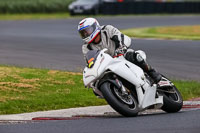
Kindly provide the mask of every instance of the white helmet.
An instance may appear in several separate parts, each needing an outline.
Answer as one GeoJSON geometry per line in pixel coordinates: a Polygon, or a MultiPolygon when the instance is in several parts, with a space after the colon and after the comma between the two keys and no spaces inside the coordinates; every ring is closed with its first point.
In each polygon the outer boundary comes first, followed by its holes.
{"type": "Polygon", "coordinates": [[[85,42],[89,44],[93,41],[100,32],[101,28],[97,20],[93,18],[86,18],[84,19],[79,22],[78,29],[80,35],[84,42],[85,42]]]}

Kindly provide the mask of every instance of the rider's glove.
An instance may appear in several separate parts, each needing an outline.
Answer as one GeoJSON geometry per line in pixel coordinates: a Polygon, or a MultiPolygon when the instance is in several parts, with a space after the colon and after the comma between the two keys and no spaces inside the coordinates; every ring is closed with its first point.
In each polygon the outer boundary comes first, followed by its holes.
{"type": "Polygon", "coordinates": [[[127,47],[125,46],[124,46],[117,48],[115,51],[116,55],[121,54],[125,54],[127,51],[127,47]]]}

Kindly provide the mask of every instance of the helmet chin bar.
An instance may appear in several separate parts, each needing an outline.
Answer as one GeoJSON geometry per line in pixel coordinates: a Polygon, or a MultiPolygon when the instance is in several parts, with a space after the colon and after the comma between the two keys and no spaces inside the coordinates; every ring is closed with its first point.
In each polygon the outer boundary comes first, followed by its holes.
{"type": "Polygon", "coordinates": [[[97,34],[90,43],[99,44],[101,41],[101,36],[100,32],[98,33],[97,34]],[[97,40],[99,36],[99,39],[96,43],[96,38],[97,40]]]}

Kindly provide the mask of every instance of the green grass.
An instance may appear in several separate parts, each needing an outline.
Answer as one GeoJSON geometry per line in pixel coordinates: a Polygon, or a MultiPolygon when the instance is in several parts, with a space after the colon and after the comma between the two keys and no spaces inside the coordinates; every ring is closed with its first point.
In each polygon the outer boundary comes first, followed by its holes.
{"type": "Polygon", "coordinates": [[[33,20],[48,19],[65,19],[70,17],[69,13],[67,12],[65,13],[51,13],[47,14],[43,13],[27,14],[0,14],[0,20],[33,20]]]}
{"type": "Polygon", "coordinates": [[[190,40],[200,40],[200,25],[194,25],[190,26],[175,26],[159,27],[141,28],[136,28],[124,30],[122,30],[123,33],[131,37],[149,38],[156,38],[169,39],[173,39],[190,40]]]}
{"type": "Polygon", "coordinates": [[[177,80],[173,81],[176,86],[180,91],[182,95],[184,100],[187,100],[195,98],[200,97],[200,82],[194,81],[182,81],[184,80],[180,81],[177,80]]]}
{"type": "MultiPolygon", "coordinates": [[[[125,17],[134,17],[132,16],[136,17],[149,16],[162,16],[160,15],[170,16],[168,15],[173,16],[170,14],[147,14],[149,15],[143,14],[137,14],[121,15],[106,15],[100,14],[95,16],[93,15],[79,15],[71,16],[70,17],[69,12],[61,12],[59,13],[14,13],[0,14],[0,20],[30,20],[47,19],[58,19],[75,18],[79,18],[94,17],[98,19],[98,18],[102,17],[106,18],[115,17],[120,17],[118,16],[125,17]]],[[[179,17],[180,15],[195,16],[200,16],[196,14],[180,14],[179,17]]],[[[173,14],[175,16],[179,14],[173,14]]]]}
{"type": "Polygon", "coordinates": [[[30,20],[47,19],[58,19],[75,18],[79,18],[94,17],[98,19],[98,18],[102,17],[106,18],[115,17],[131,17],[135,16],[133,17],[152,16],[170,16],[168,15],[173,16],[171,15],[175,16],[180,15],[178,16],[182,15],[185,16],[183,15],[192,16],[200,16],[197,14],[147,14],[149,15],[143,14],[135,14],[119,15],[121,14],[117,15],[106,15],[100,14],[95,16],[93,15],[80,15],[70,16],[69,12],[60,12],[55,13],[14,13],[0,14],[0,20],[30,20]]]}
{"type": "Polygon", "coordinates": [[[60,12],[64,12],[68,11],[68,5],[73,1],[71,0],[0,0],[0,13],[47,13],[60,12]]]}
{"type": "Polygon", "coordinates": [[[84,87],[82,79],[82,74],[69,72],[49,70],[45,69],[20,68],[14,67],[0,66],[0,114],[8,114],[28,112],[40,111],[60,109],[76,107],[80,107],[96,105],[104,105],[106,104],[105,100],[99,99],[96,98],[92,91],[85,88],[84,87]]]}
{"type": "MultiPolygon", "coordinates": [[[[26,68],[7,66],[0,66],[0,114],[11,114],[29,112],[50,110],[71,108],[74,107],[80,107],[98,105],[104,105],[106,104],[105,100],[96,98],[91,89],[89,90],[84,87],[82,79],[82,73],[77,73],[62,71],[43,69],[26,68]]],[[[190,99],[196,97],[200,97],[200,83],[193,81],[174,81],[175,85],[178,87],[182,94],[184,99],[190,99]]]]}

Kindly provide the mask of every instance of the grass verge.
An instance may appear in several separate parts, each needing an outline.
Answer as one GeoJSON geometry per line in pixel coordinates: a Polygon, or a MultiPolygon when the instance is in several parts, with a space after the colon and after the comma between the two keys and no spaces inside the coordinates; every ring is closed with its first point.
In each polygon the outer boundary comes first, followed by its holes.
{"type": "Polygon", "coordinates": [[[149,38],[154,38],[171,39],[189,40],[200,40],[200,25],[194,25],[190,26],[177,26],[159,27],[141,28],[136,28],[124,30],[122,30],[123,33],[127,35],[132,37],[149,38]]]}
{"type": "Polygon", "coordinates": [[[119,15],[121,14],[117,15],[106,15],[100,14],[95,16],[93,15],[79,15],[71,16],[70,17],[69,12],[59,12],[61,13],[55,12],[57,13],[17,13],[19,14],[15,13],[12,13],[0,14],[0,20],[29,20],[52,19],[58,19],[75,18],[79,18],[94,17],[98,18],[99,17],[103,17],[107,18],[114,17],[127,17],[132,16],[136,17],[149,16],[170,16],[168,15],[173,16],[171,15],[175,16],[180,15],[178,16],[182,15],[185,16],[183,15],[192,16],[198,16],[200,15],[192,14],[147,14],[149,15],[143,14],[135,14],[119,15]]]}
{"type": "MultiPolygon", "coordinates": [[[[106,104],[105,100],[96,98],[91,89],[89,90],[85,89],[83,84],[82,77],[82,73],[77,73],[61,71],[44,69],[22,68],[18,67],[6,66],[0,66],[0,114],[9,114],[29,112],[51,110],[69,108],[76,107],[80,107],[98,105],[104,105],[106,104]]],[[[200,83],[193,81],[175,81],[176,86],[179,88],[185,100],[188,99],[200,96],[200,83]]]]}
{"type": "Polygon", "coordinates": [[[41,111],[59,109],[69,108],[76,107],[80,107],[96,105],[103,105],[107,103],[104,100],[96,98],[93,93],[92,90],[88,90],[84,87],[82,79],[82,74],[78,73],[59,71],[43,69],[22,68],[14,67],[0,66],[0,114],[10,114],[28,112],[41,111]]]}
{"type": "Polygon", "coordinates": [[[49,14],[43,13],[37,13],[35,14],[0,14],[0,20],[33,20],[48,19],[65,19],[70,17],[69,13],[47,13],[49,14]]]}

